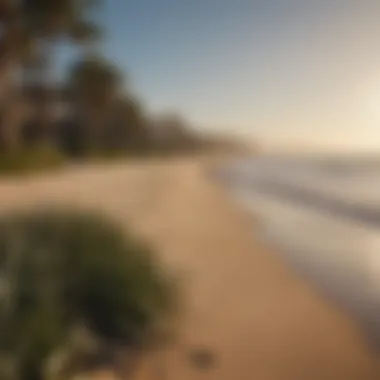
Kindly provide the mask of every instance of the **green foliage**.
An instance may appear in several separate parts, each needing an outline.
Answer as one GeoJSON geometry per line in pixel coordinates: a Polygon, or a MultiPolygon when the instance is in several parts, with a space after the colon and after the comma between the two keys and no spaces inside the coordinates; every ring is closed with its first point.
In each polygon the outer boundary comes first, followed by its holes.
{"type": "Polygon", "coordinates": [[[67,86],[67,93],[70,98],[75,114],[70,122],[66,122],[61,130],[60,144],[69,155],[79,155],[83,157],[110,158],[122,157],[138,153],[146,148],[147,134],[145,115],[139,102],[130,94],[122,91],[123,78],[119,70],[107,59],[99,57],[89,57],[75,63],[70,69],[67,86]]]}
{"type": "Polygon", "coordinates": [[[51,41],[57,38],[65,38],[76,43],[82,43],[88,41],[95,41],[100,35],[100,31],[97,26],[87,20],[88,11],[94,6],[96,2],[92,0],[22,0],[18,1],[5,1],[0,2],[0,16],[4,31],[4,42],[0,47],[4,56],[8,55],[13,60],[17,59],[24,62],[34,58],[42,52],[36,49],[36,45],[42,41],[51,41]]]}
{"type": "MultiPolygon", "coordinates": [[[[45,153],[37,149],[15,152],[25,136],[35,142],[48,141],[54,134],[54,144],[68,156],[80,158],[110,159],[134,156],[167,155],[192,152],[203,147],[199,140],[192,134],[183,120],[176,115],[168,115],[151,128],[148,114],[125,87],[122,73],[113,63],[100,55],[87,52],[83,58],[73,63],[66,82],[61,89],[50,88],[47,72],[52,63],[52,49],[58,40],[63,40],[87,45],[92,48],[101,35],[98,25],[89,20],[90,12],[93,6],[101,4],[101,0],[22,0],[14,2],[7,2],[0,6],[0,19],[3,23],[4,42],[1,51],[15,62],[22,64],[24,85],[27,89],[28,77],[39,82],[23,94],[33,114],[25,124],[28,128],[17,124],[23,122],[7,123],[3,122],[0,126],[0,140],[4,140],[4,150],[11,151],[0,156],[0,173],[28,172],[58,165],[61,159],[56,153],[45,153]],[[62,117],[59,121],[55,119],[55,108],[58,98],[64,99],[71,116],[62,117]]],[[[9,103],[18,102],[10,97],[9,103]]],[[[6,64],[0,71],[5,71],[6,64]]]]}
{"type": "Polygon", "coordinates": [[[32,149],[4,152],[0,154],[0,174],[26,174],[31,172],[42,171],[60,167],[64,162],[63,156],[55,149],[48,147],[37,147],[32,149]]]}
{"type": "MultiPolygon", "coordinates": [[[[81,33],[78,33],[80,42],[86,37],[91,38],[94,33],[94,27],[86,21],[85,16],[86,12],[94,5],[94,1],[84,0],[23,0],[19,2],[20,14],[23,18],[31,33],[36,37],[43,37],[48,38],[66,36],[70,36],[73,30],[82,29],[81,33]],[[89,29],[86,33],[83,31],[89,29]]],[[[74,31],[74,36],[78,35],[74,31]]]]}
{"type": "Polygon", "coordinates": [[[84,322],[93,334],[106,342],[112,342],[131,347],[140,346],[147,342],[154,326],[170,311],[174,300],[169,281],[156,262],[150,249],[98,214],[52,210],[41,210],[35,212],[12,215],[0,220],[0,263],[2,267],[3,282],[10,284],[11,292],[1,299],[0,308],[1,335],[0,344],[16,357],[21,373],[19,379],[29,379],[32,372],[40,373],[43,364],[56,348],[61,346],[72,328],[84,322]]]}
{"type": "Polygon", "coordinates": [[[122,83],[122,76],[118,69],[110,62],[103,58],[97,57],[91,57],[77,62],[71,67],[69,76],[68,85],[76,102],[78,102],[80,106],[92,109],[96,111],[109,108],[122,83]]]}
{"type": "MultiPolygon", "coordinates": [[[[20,0],[18,1],[0,1],[0,15],[2,30],[2,38],[0,44],[0,54],[3,59],[0,69],[0,77],[9,78],[16,64],[20,66],[23,70],[22,80],[28,79],[30,73],[35,81],[36,73],[40,83],[44,86],[48,85],[47,72],[53,62],[51,58],[52,48],[57,42],[64,40],[68,42],[94,44],[100,36],[100,31],[97,25],[88,20],[89,12],[95,4],[101,1],[87,0],[20,0]]],[[[2,122],[0,126],[0,136],[4,143],[4,147],[9,150],[18,146],[17,134],[13,132],[13,139],[9,139],[10,130],[19,130],[11,123],[2,122]]],[[[44,127],[50,125],[49,115],[52,108],[51,100],[46,99],[37,111],[44,127]]],[[[10,104],[17,102],[16,97],[11,90],[14,86],[13,79],[9,79],[7,85],[10,90],[6,101],[10,104]]],[[[12,107],[5,106],[4,113],[9,116],[4,119],[10,118],[12,107]]]]}

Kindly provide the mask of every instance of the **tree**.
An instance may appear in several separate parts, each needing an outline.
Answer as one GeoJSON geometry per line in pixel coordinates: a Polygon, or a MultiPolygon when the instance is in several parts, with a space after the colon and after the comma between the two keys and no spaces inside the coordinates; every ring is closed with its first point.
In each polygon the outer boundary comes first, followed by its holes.
{"type": "MultiPolygon", "coordinates": [[[[82,42],[90,40],[98,36],[98,30],[95,25],[86,20],[86,13],[95,2],[90,0],[22,0],[18,1],[2,0],[0,11],[0,15],[3,28],[3,36],[0,49],[4,64],[0,68],[0,78],[6,78],[0,81],[0,87],[5,88],[5,93],[9,93],[10,74],[18,64],[26,64],[46,70],[50,63],[51,48],[58,39],[64,39],[74,42],[82,42]],[[1,86],[1,82],[6,82],[6,85],[1,86]]],[[[11,124],[3,123],[2,133],[5,144],[11,145],[11,140],[16,141],[14,136],[18,132],[11,130],[15,127],[11,124]]],[[[41,107],[40,112],[48,114],[50,109],[47,102],[45,108],[41,107]]],[[[45,71],[40,79],[47,76],[45,71]]],[[[50,117],[46,117],[47,123],[50,117]]]]}
{"type": "Polygon", "coordinates": [[[168,113],[157,118],[153,124],[155,138],[158,146],[163,150],[176,151],[180,151],[193,149],[196,143],[196,137],[190,130],[186,121],[180,116],[174,113],[168,113]]]}
{"type": "Polygon", "coordinates": [[[147,146],[148,137],[144,113],[141,104],[122,87],[124,82],[122,73],[110,62],[100,56],[90,56],[83,60],[76,62],[71,68],[67,82],[69,95],[74,115],[71,123],[67,123],[63,134],[64,146],[82,146],[81,150],[87,151],[94,150],[99,153],[104,152],[116,154],[129,151],[140,152],[147,146]]]}
{"type": "Polygon", "coordinates": [[[104,58],[92,56],[77,62],[70,69],[68,81],[68,89],[71,99],[71,105],[73,112],[73,120],[66,125],[66,130],[63,134],[67,143],[68,138],[75,145],[79,146],[82,151],[87,152],[104,148],[104,145],[107,140],[107,132],[115,115],[115,108],[120,95],[122,84],[122,76],[118,69],[111,63],[104,58]]]}
{"type": "MultiPolygon", "coordinates": [[[[54,354],[69,344],[67,339],[84,324],[93,337],[104,345],[116,345],[136,350],[144,346],[151,338],[157,324],[173,306],[172,292],[167,278],[160,269],[150,249],[98,214],[52,210],[44,210],[31,213],[19,214],[4,218],[0,222],[0,264],[3,295],[0,302],[1,352],[9,352],[8,357],[17,369],[14,380],[42,380],[46,365],[54,354]]],[[[5,363],[7,358],[0,356],[1,362],[5,363]]]]}
{"type": "Polygon", "coordinates": [[[70,70],[68,82],[74,101],[78,102],[80,108],[108,109],[110,105],[114,103],[115,99],[118,95],[122,82],[122,76],[117,68],[104,58],[93,56],[75,63],[70,70]]]}
{"type": "Polygon", "coordinates": [[[148,148],[149,136],[144,113],[142,108],[138,101],[133,98],[132,96],[124,95],[115,104],[114,116],[106,133],[106,141],[108,149],[120,149],[129,152],[139,153],[144,151],[148,148]]]}
{"type": "Polygon", "coordinates": [[[14,88],[15,76],[19,68],[19,64],[28,56],[33,56],[34,48],[33,42],[20,16],[19,8],[13,0],[2,0],[0,3],[0,24],[2,28],[2,33],[0,41],[0,122],[0,142],[1,148],[10,148],[16,145],[16,130],[19,122],[18,118],[19,112],[17,102],[18,98],[14,88]]]}

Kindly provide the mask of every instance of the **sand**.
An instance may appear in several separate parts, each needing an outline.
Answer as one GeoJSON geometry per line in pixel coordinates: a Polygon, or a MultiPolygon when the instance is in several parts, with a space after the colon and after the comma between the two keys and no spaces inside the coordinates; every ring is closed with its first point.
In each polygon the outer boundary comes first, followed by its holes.
{"type": "Polygon", "coordinates": [[[164,372],[153,377],[148,373],[152,368],[146,364],[138,375],[138,379],[281,380],[322,380],[378,379],[378,359],[371,352],[357,326],[348,316],[326,301],[306,283],[300,279],[267,247],[262,246],[254,234],[254,222],[243,210],[239,209],[223,188],[205,175],[208,161],[203,159],[184,159],[176,161],[144,162],[71,168],[59,173],[27,179],[0,180],[0,211],[22,207],[55,204],[96,208],[119,220],[123,225],[148,239],[156,248],[163,263],[181,278],[184,306],[180,320],[178,339],[159,359],[158,363],[164,372]],[[213,365],[206,370],[197,369],[189,362],[189,354],[198,347],[210,350],[214,356],[213,365]]]}

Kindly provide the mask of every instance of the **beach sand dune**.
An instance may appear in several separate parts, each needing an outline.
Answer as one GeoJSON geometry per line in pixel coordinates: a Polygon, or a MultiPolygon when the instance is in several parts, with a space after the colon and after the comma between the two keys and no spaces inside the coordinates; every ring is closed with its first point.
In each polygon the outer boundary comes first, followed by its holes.
{"type": "Polygon", "coordinates": [[[375,354],[371,353],[356,325],[342,312],[326,301],[282,263],[279,258],[257,242],[254,235],[254,221],[234,204],[221,186],[205,176],[208,160],[184,159],[175,161],[147,162],[72,168],[63,172],[43,177],[18,180],[1,180],[0,185],[0,210],[4,211],[21,207],[56,204],[96,208],[112,216],[148,239],[157,249],[163,262],[180,276],[183,289],[184,308],[179,323],[178,341],[158,358],[154,357],[144,368],[147,373],[140,373],[139,378],[185,380],[191,379],[246,380],[322,380],[377,379],[378,362],[375,354]],[[198,349],[208,351],[209,368],[201,369],[194,365],[198,349]],[[153,378],[148,372],[157,364],[162,373],[153,378]]]}

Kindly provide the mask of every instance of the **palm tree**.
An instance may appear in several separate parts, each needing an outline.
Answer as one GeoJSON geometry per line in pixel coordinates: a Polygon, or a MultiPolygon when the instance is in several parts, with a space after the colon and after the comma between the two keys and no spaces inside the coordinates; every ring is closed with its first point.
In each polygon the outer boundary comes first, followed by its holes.
{"type": "MultiPolygon", "coordinates": [[[[99,29],[95,25],[87,21],[86,15],[91,6],[96,2],[92,0],[3,0],[0,4],[0,16],[3,27],[3,37],[0,49],[4,64],[0,68],[0,89],[4,87],[4,91],[7,95],[11,84],[11,74],[16,65],[30,63],[32,58],[34,63],[39,61],[39,65],[44,71],[49,65],[52,46],[59,40],[64,39],[71,42],[82,42],[90,40],[98,36],[99,29]],[[8,83],[4,86],[1,83],[8,83]],[[38,61],[34,59],[40,57],[38,61]]],[[[13,126],[3,123],[2,134],[5,138],[5,145],[10,144],[10,140],[18,140],[14,137],[18,132],[13,130],[13,126]]],[[[46,104],[45,111],[49,111],[50,107],[46,104]]],[[[43,106],[40,112],[44,112],[43,106]]],[[[46,77],[45,71],[42,76],[46,77]]]]}

